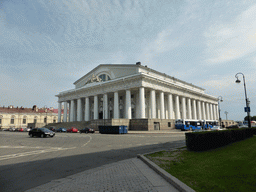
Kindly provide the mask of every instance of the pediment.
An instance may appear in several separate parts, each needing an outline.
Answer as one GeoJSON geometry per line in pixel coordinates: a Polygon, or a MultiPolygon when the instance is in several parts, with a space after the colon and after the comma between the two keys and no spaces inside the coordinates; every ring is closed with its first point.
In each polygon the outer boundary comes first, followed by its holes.
{"type": "Polygon", "coordinates": [[[111,80],[122,77],[130,75],[137,73],[137,70],[136,65],[121,65],[102,64],[104,65],[99,65],[99,66],[95,68],[84,76],[82,77],[74,83],[76,87],[75,86],[76,89],[79,88],[90,85],[96,84],[102,82],[111,80]]]}

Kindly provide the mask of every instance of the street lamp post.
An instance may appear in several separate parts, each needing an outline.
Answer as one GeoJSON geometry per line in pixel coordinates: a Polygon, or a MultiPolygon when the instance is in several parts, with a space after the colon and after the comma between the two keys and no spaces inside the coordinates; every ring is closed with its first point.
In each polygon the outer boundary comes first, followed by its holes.
{"type": "Polygon", "coordinates": [[[243,73],[240,72],[238,73],[234,76],[238,79],[237,80],[234,82],[239,83],[241,82],[238,78],[238,74],[241,74],[243,77],[244,85],[245,97],[246,103],[246,107],[245,112],[247,112],[248,121],[248,125],[250,129],[251,127],[250,112],[250,108],[249,106],[250,102],[248,98],[247,99],[246,85],[245,81],[245,77],[243,73]]]}
{"type": "Polygon", "coordinates": [[[220,110],[221,112],[220,106],[220,102],[223,102],[222,96],[220,96],[218,97],[218,101],[219,115],[219,125],[221,128],[221,121],[220,110]]]}
{"type": "Polygon", "coordinates": [[[48,119],[47,114],[47,106],[45,104],[44,109],[45,107],[46,117],[46,121],[45,122],[47,126],[47,117],[48,119]]]}
{"type": "Polygon", "coordinates": [[[227,111],[223,112],[226,114],[226,120],[228,120],[227,116],[228,112],[227,111]]]}

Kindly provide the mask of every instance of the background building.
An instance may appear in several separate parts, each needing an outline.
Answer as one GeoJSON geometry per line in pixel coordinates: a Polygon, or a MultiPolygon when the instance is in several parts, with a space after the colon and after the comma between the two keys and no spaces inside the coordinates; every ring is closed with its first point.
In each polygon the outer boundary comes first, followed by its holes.
{"type": "Polygon", "coordinates": [[[7,107],[0,107],[0,126],[2,129],[7,128],[27,128],[29,123],[34,123],[38,125],[43,126],[49,123],[56,123],[58,119],[58,109],[48,108],[38,108],[35,104],[32,108],[16,107],[15,107],[11,105],[7,107]]]}

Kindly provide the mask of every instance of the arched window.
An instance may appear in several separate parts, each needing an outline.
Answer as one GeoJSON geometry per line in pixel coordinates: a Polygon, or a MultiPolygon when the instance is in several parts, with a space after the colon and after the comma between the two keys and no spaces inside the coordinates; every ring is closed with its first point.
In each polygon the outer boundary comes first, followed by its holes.
{"type": "Polygon", "coordinates": [[[47,123],[47,115],[44,119],[44,123],[47,123]]]}
{"type": "Polygon", "coordinates": [[[2,124],[2,120],[3,116],[1,114],[0,119],[0,126],[2,124]]]}
{"type": "Polygon", "coordinates": [[[111,80],[109,76],[105,74],[100,75],[99,77],[102,81],[106,81],[111,80]]]}

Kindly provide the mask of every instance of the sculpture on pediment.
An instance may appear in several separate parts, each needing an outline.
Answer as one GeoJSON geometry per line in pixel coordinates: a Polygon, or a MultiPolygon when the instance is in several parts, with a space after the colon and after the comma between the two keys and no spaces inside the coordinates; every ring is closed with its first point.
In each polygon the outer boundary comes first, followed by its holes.
{"type": "Polygon", "coordinates": [[[96,82],[102,82],[102,79],[97,76],[96,76],[93,74],[92,76],[85,84],[96,82]]]}

